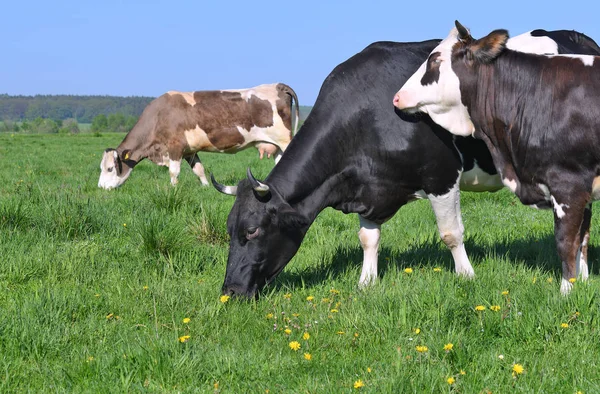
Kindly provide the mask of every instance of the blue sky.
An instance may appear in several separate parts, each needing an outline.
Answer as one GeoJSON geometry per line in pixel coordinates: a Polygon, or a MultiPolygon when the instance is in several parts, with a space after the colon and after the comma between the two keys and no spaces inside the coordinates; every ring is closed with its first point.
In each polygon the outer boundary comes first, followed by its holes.
{"type": "Polygon", "coordinates": [[[512,36],[537,28],[554,29],[577,29],[600,42],[599,2],[576,2],[557,7],[546,1],[544,7],[530,5],[525,1],[449,1],[438,3],[427,1],[202,1],[60,1],[56,2],[23,0],[3,3],[0,27],[0,93],[32,95],[37,94],[93,94],[129,96],[157,96],[169,90],[201,90],[251,87],[262,83],[285,82],[296,90],[301,104],[313,105],[322,82],[333,68],[375,40],[418,41],[446,36],[456,19],[471,29],[473,36],[479,37],[496,28],[507,28],[512,36]]]}

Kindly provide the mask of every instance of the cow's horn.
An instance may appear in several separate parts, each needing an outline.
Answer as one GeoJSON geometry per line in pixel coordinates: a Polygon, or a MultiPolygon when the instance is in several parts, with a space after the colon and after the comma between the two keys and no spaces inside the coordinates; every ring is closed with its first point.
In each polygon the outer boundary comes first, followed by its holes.
{"type": "Polygon", "coordinates": [[[257,180],[253,175],[249,167],[247,169],[247,177],[251,183],[253,189],[261,196],[263,196],[269,193],[269,186],[257,180]]]}
{"type": "Polygon", "coordinates": [[[237,186],[228,186],[218,183],[214,177],[214,176],[211,172],[211,175],[210,175],[212,183],[215,188],[215,189],[224,194],[231,195],[235,196],[237,192],[237,186]]]}
{"type": "Polygon", "coordinates": [[[462,41],[467,39],[470,37],[470,33],[468,29],[463,26],[458,20],[455,20],[455,25],[457,29],[459,34],[458,39],[462,41]]]}

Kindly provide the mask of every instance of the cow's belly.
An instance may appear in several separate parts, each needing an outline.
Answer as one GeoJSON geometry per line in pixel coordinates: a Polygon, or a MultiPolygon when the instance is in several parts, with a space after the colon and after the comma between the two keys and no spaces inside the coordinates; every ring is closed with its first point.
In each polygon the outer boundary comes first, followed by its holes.
{"type": "Polygon", "coordinates": [[[468,191],[479,192],[488,191],[493,192],[501,189],[504,187],[501,178],[498,174],[488,174],[475,164],[474,169],[462,173],[459,185],[461,191],[468,191]]]}

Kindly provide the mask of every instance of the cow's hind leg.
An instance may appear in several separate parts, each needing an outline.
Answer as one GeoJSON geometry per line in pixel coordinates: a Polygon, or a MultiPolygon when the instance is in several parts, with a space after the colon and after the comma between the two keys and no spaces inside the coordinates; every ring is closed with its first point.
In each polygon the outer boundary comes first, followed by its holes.
{"type": "Polygon", "coordinates": [[[438,229],[442,240],[450,250],[454,260],[456,273],[469,278],[474,277],[475,273],[473,268],[466,253],[463,241],[464,228],[461,215],[460,206],[460,195],[458,181],[448,193],[441,195],[427,194],[436,217],[438,229]]]}
{"type": "Polygon", "coordinates": [[[362,270],[359,282],[359,287],[364,287],[374,283],[377,277],[378,263],[378,252],[380,237],[380,225],[359,216],[360,222],[360,228],[358,235],[363,251],[363,263],[362,270]]]}
{"type": "Polygon", "coordinates": [[[180,171],[181,160],[174,160],[170,159],[169,162],[169,170],[171,181],[171,183],[174,187],[178,182],[178,178],[180,171]]]}
{"type": "Polygon", "coordinates": [[[185,158],[188,163],[192,169],[193,173],[199,178],[202,185],[206,186],[210,185],[206,177],[205,173],[204,168],[197,154],[195,154],[185,158]]]}

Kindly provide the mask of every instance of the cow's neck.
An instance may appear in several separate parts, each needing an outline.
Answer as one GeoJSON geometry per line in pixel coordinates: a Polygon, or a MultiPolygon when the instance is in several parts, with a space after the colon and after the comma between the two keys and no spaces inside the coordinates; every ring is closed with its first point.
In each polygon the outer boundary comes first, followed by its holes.
{"type": "MultiPolygon", "coordinates": [[[[325,207],[332,207],[346,212],[356,212],[351,202],[344,201],[344,196],[354,196],[356,191],[352,192],[352,182],[348,181],[352,175],[345,169],[342,148],[338,144],[333,144],[325,138],[332,135],[322,130],[318,130],[305,123],[300,134],[296,135],[280,161],[265,180],[270,186],[276,188],[286,202],[296,209],[312,222],[325,207]]],[[[349,146],[343,146],[345,151],[349,146]]]]}

